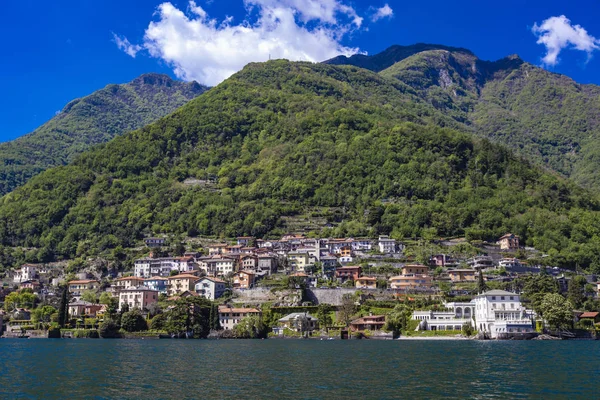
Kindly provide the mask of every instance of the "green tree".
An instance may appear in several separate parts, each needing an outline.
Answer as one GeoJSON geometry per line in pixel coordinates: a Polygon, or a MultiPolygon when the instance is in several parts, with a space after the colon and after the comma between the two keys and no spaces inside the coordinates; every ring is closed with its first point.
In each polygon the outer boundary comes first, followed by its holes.
{"type": "Polygon", "coordinates": [[[318,319],[319,325],[322,327],[330,326],[332,323],[331,312],[333,311],[333,307],[330,304],[324,303],[318,305],[316,316],[318,319]]]}
{"type": "Polygon", "coordinates": [[[142,315],[140,309],[135,308],[128,312],[123,313],[121,320],[121,328],[128,332],[135,332],[144,331],[148,330],[148,326],[146,321],[142,315]]]}
{"type": "Polygon", "coordinates": [[[394,307],[393,311],[386,316],[386,322],[384,326],[384,329],[392,332],[395,337],[401,334],[401,332],[407,329],[409,321],[411,317],[411,312],[410,308],[403,304],[399,304],[394,307]]]}
{"type": "Polygon", "coordinates": [[[57,310],[53,307],[49,305],[45,305],[37,308],[32,312],[32,319],[34,322],[38,322],[49,323],[53,314],[56,313],[57,310]]]}
{"type": "Polygon", "coordinates": [[[235,325],[233,330],[236,337],[239,338],[259,338],[266,337],[267,330],[260,317],[252,315],[250,316],[246,316],[235,325]]]}
{"type": "MultiPolygon", "coordinates": [[[[523,294],[525,298],[531,301],[532,308],[538,313],[542,314],[541,305],[542,300],[546,294],[553,293],[558,293],[558,286],[555,280],[549,275],[531,275],[526,277],[522,278],[522,282],[523,294]]],[[[516,284],[521,285],[521,281],[516,284]]]]}
{"type": "Polygon", "coordinates": [[[338,309],[338,321],[342,322],[346,327],[351,323],[352,318],[356,312],[356,307],[354,299],[351,294],[344,294],[342,297],[342,303],[338,309]]]}
{"type": "Polygon", "coordinates": [[[569,300],[565,300],[564,297],[556,293],[549,293],[544,295],[541,301],[540,308],[541,313],[544,319],[548,324],[550,328],[557,330],[563,329],[571,327],[573,319],[573,306],[569,300]]]}
{"type": "Polygon", "coordinates": [[[98,294],[96,291],[90,290],[84,290],[82,294],[82,300],[88,302],[95,304],[98,304],[98,294]]]}
{"type": "Polygon", "coordinates": [[[580,275],[576,275],[570,280],[568,285],[567,298],[575,308],[581,308],[585,300],[585,296],[584,291],[587,283],[586,278],[580,275]]]}
{"type": "Polygon", "coordinates": [[[99,329],[99,333],[100,337],[105,338],[115,338],[119,336],[119,326],[114,320],[107,318],[100,325],[99,329]]]}
{"type": "Polygon", "coordinates": [[[167,321],[168,316],[169,315],[164,313],[162,314],[158,314],[153,317],[150,322],[149,329],[152,330],[157,331],[161,331],[165,329],[167,321]]]}

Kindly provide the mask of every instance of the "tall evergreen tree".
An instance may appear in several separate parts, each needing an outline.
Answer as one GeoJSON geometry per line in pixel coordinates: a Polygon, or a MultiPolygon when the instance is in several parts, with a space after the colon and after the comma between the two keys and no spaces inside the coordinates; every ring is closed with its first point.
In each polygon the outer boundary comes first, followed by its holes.
{"type": "Polygon", "coordinates": [[[488,289],[488,287],[484,280],[481,268],[479,271],[477,286],[477,289],[479,294],[486,292],[488,289]]]}
{"type": "Polygon", "coordinates": [[[64,328],[68,319],[68,287],[69,286],[65,285],[62,292],[60,303],[58,311],[58,323],[61,328],[64,328]]]}

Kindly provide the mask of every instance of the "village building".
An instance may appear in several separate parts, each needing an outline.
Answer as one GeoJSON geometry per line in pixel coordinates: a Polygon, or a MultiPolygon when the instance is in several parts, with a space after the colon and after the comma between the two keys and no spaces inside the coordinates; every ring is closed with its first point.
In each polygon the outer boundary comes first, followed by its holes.
{"type": "Polygon", "coordinates": [[[268,272],[269,275],[273,273],[277,272],[278,265],[278,261],[277,257],[273,254],[260,254],[258,257],[258,270],[264,272],[268,272]]]}
{"type": "Polygon", "coordinates": [[[86,280],[75,280],[68,282],[68,289],[70,293],[74,296],[80,296],[83,291],[88,290],[95,290],[99,288],[100,282],[96,280],[84,279],[86,280]]]}
{"type": "Polygon", "coordinates": [[[396,241],[395,239],[392,239],[387,236],[379,236],[378,243],[378,248],[380,253],[388,254],[392,254],[397,252],[397,248],[396,241]]]}
{"type": "Polygon", "coordinates": [[[33,293],[38,293],[40,289],[41,286],[39,281],[35,280],[28,280],[30,281],[25,281],[19,284],[19,289],[31,289],[33,293]]]}
{"type": "Polygon", "coordinates": [[[515,258],[504,258],[499,261],[499,267],[501,268],[505,268],[506,270],[510,270],[514,269],[519,268],[521,267],[521,263],[519,259],[515,258]]]}
{"type": "Polygon", "coordinates": [[[453,270],[448,270],[447,272],[452,282],[474,282],[477,278],[475,269],[455,269],[453,270]]]}
{"type": "Polygon", "coordinates": [[[38,268],[34,265],[29,264],[25,264],[21,266],[21,268],[16,270],[13,280],[14,283],[21,283],[26,281],[30,281],[34,280],[38,278],[38,268]]]}
{"type": "Polygon", "coordinates": [[[179,274],[168,278],[167,293],[170,297],[181,293],[185,291],[195,291],[195,284],[198,280],[197,276],[186,274],[179,274]]]}
{"type": "Polygon", "coordinates": [[[368,316],[364,316],[360,318],[356,319],[351,322],[349,327],[351,331],[356,332],[361,332],[367,330],[373,331],[377,331],[382,330],[385,324],[385,315],[370,315],[368,316]]]}
{"type": "Polygon", "coordinates": [[[393,289],[429,288],[432,286],[432,279],[428,274],[429,267],[418,264],[409,264],[402,267],[402,274],[397,276],[389,277],[389,287],[393,289]]]}
{"type": "Polygon", "coordinates": [[[144,239],[146,246],[151,248],[160,247],[164,246],[166,242],[166,238],[151,237],[149,238],[144,239]]]}
{"type": "Polygon", "coordinates": [[[351,239],[351,245],[353,250],[356,251],[362,251],[360,252],[368,251],[372,250],[372,242],[370,239],[366,238],[359,238],[355,239],[351,239]]]}
{"type": "Polygon", "coordinates": [[[439,254],[431,257],[429,261],[430,265],[434,267],[449,267],[456,266],[457,264],[456,260],[445,254],[439,254]]]}
{"type": "Polygon", "coordinates": [[[312,265],[311,257],[308,251],[304,252],[289,252],[287,255],[288,263],[293,271],[304,272],[308,266],[312,265]]]}
{"type": "Polygon", "coordinates": [[[219,320],[220,324],[223,329],[230,330],[234,328],[242,319],[248,316],[260,316],[260,311],[254,308],[234,308],[227,306],[219,306],[218,309],[219,316],[219,320]]]}
{"type": "Polygon", "coordinates": [[[121,311],[126,303],[129,307],[129,309],[137,308],[141,310],[147,310],[149,306],[158,302],[159,292],[144,286],[139,286],[141,287],[124,289],[119,292],[119,308],[121,311]]]}
{"type": "Polygon", "coordinates": [[[358,289],[376,289],[377,287],[377,278],[373,277],[362,276],[355,280],[355,287],[358,289]]]}
{"type": "Polygon", "coordinates": [[[225,250],[228,245],[226,244],[220,243],[218,244],[212,244],[207,246],[208,248],[208,255],[211,256],[223,254],[226,250],[225,250]]]}
{"type": "Polygon", "coordinates": [[[154,276],[156,277],[152,277],[144,279],[143,284],[145,286],[152,290],[159,292],[159,294],[167,294],[168,280],[168,278],[159,276],[154,276]]]}
{"type": "Polygon", "coordinates": [[[248,289],[253,287],[255,283],[256,276],[255,272],[243,270],[238,272],[233,275],[233,288],[238,289],[248,289]]]}
{"type": "Polygon", "coordinates": [[[144,278],[139,277],[135,276],[127,276],[129,277],[125,277],[117,278],[114,282],[114,283],[113,287],[118,291],[125,289],[127,289],[140,286],[144,284],[144,278]]]}
{"type": "Polygon", "coordinates": [[[342,283],[348,280],[356,281],[360,277],[362,269],[360,266],[345,266],[336,268],[335,273],[335,278],[342,283]]]}
{"type": "Polygon", "coordinates": [[[471,268],[476,270],[485,269],[489,269],[494,267],[493,259],[489,256],[477,256],[467,260],[467,265],[471,268]]]}
{"type": "Polygon", "coordinates": [[[520,240],[519,236],[509,233],[507,233],[498,240],[498,244],[500,245],[500,249],[505,250],[518,250],[520,247],[519,239],[520,240]]]}
{"type": "Polygon", "coordinates": [[[219,278],[211,277],[203,277],[195,283],[195,292],[201,296],[205,298],[213,301],[218,298],[222,296],[225,291],[226,287],[225,282],[219,278]]]}
{"type": "Polygon", "coordinates": [[[87,316],[85,317],[95,318],[97,314],[103,307],[101,304],[96,304],[89,302],[81,300],[77,300],[68,304],[68,310],[69,316],[74,317],[80,317],[87,316]]]}
{"type": "Polygon", "coordinates": [[[250,254],[245,254],[247,255],[242,255],[240,259],[240,267],[244,270],[251,270],[256,271],[258,268],[258,258],[256,255],[250,254]]]}
{"type": "Polygon", "coordinates": [[[254,237],[250,236],[243,236],[237,238],[237,245],[239,245],[243,247],[248,247],[254,245],[255,239],[254,237]]]}

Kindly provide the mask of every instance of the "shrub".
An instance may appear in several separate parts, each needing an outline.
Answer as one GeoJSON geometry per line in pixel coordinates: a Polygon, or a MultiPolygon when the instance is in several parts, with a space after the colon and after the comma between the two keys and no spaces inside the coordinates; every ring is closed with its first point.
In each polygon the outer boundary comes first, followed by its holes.
{"type": "Polygon", "coordinates": [[[60,327],[56,326],[50,326],[48,330],[48,338],[61,338],[61,332],[60,327]]]}
{"type": "Polygon", "coordinates": [[[159,331],[164,330],[166,325],[167,319],[167,314],[158,314],[151,319],[149,327],[150,330],[159,331]]]}
{"type": "Polygon", "coordinates": [[[121,326],[125,331],[130,332],[136,332],[148,330],[148,326],[146,321],[142,315],[139,309],[135,309],[124,313],[121,318],[121,326]]]}

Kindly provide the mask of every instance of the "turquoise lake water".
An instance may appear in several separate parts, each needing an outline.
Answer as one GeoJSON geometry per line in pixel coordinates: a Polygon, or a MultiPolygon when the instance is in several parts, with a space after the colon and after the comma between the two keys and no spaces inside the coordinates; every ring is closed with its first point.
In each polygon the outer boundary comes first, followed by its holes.
{"type": "Polygon", "coordinates": [[[600,399],[600,341],[365,341],[237,340],[129,340],[1,339],[0,344],[0,399],[217,399],[226,398],[249,399],[420,399],[452,398],[458,399],[600,399]]]}

